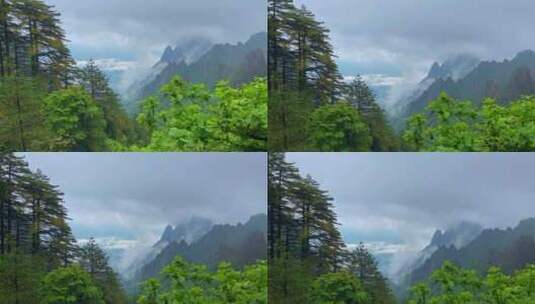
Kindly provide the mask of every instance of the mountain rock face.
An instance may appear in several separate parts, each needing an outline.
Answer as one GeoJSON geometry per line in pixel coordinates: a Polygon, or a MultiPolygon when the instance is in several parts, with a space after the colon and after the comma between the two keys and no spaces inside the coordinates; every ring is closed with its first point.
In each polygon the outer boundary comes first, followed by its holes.
{"type": "Polygon", "coordinates": [[[158,63],[154,65],[153,69],[144,80],[133,84],[128,95],[125,105],[129,113],[136,113],[140,102],[148,96],[159,93],[160,87],[170,81],[177,74],[186,80],[195,83],[203,83],[212,88],[218,81],[227,80],[235,86],[252,81],[256,77],[265,77],[267,73],[267,34],[263,32],[251,36],[247,42],[235,44],[218,44],[212,45],[203,40],[195,40],[185,46],[178,44],[175,48],[167,47],[158,63]]]}
{"type": "Polygon", "coordinates": [[[462,79],[477,67],[480,62],[478,58],[471,55],[462,54],[449,58],[442,64],[435,62],[432,66],[427,76],[423,81],[427,79],[446,79],[450,78],[456,81],[462,79]]]}
{"type": "Polygon", "coordinates": [[[474,269],[480,272],[486,272],[490,266],[497,266],[504,270],[505,273],[510,273],[524,266],[529,263],[535,263],[535,217],[521,221],[515,228],[499,229],[487,229],[482,231],[481,234],[463,247],[458,248],[453,245],[449,246],[442,246],[438,249],[419,267],[414,270],[410,275],[410,281],[413,283],[426,279],[431,273],[442,265],[444,261],[449,260],[463,267],[474,269]]]}
{"type": "Polygon", "coordinates": [[[535,93],[535,81],[532,79],[535,74],[535,52],[531,51],[525,51],[518,54],[511,60],[504,60],[503,62],[489,61],[482,62],[469,72],[470,68],[475,61],[458,65],[456,69],[451,69],[449,64],[440,66],[436,63],[431,69],[429,75],[438,77],[434,81],[428,88],[416,97],[411,100],[404,103],[403,117],[407,117],[415,113],[423,111],[431,100],[436,99],[441,92],[445,92],[449,95],[456,99],[469,100],[477,105],[481,104],[484,99],[488,97],[494,98],[501,104],[505,104],[522,96],[535,93]]]}
{"type": "Polygon", "coordinates": [[[406,275],[411,272],[420,267],[438,250],[443,247],[449,247],[462,248],[478,237],[483,230],[482,226],[478,224],[469,222],[462,222],[444,231],[438,230],[435,232],[429,244],[412,259],[408,260],[405,264],[401,266],[397,272],[393,275],[392,279],[399,284],[406,284],[410,281],[406,275]]]}
{"type": "Polygon", "coordinates": [[[198,217],[193,217],[188,220],[179,224],[174,227],[170,225],[167,226],[164,231],[161,238],[153,247],[159,247],[163,244],[167,244],[173,242],[180,242],[184,241],[189,244],[197,240],[207,233],[213,226],[213,222],[209,219],[198,217]]]}
{"type": "Polygon", "coordinates": [[[441,64],[434,62],[425,78],[423,79],[411,89],[406,91],[398,97],[398,99],[391,107],[387,109],[394,129],[401,130],[405,127],[405,119],[412,114],[414,110],[411,109],[416,100],[418,100],[438,81],[445,81],[449,79],[454,81],[458,81],[464,78],[478,66],[481,61],[475,56],[467,54],[460,54],[447,59],[441,64]]]}
{"type": "Polygon", "coordinates": [[[198,37],[181,41],[174,46],[176,47],[167,46],[160,60],[160,62],[171,64],[176,63],[184,62],[188,64],[195,62],[210,50],[213,45],[213,43],[207,39],[198,37]]]}
{"type": "MultiPolygon", "coordinates": [[[[229,225],[215,225],[204,235],[188,244],[185,239],[174,239],[165,246],[157,256],[143,266],[136,274],[133,279],[129,281],[127,285],[132,289],[139,283],[151,277],[157,276],[164,267],[168,264],[177,256],[181,256],[186,260],[193,263],[201,263],[206,265],[211,269],[215,269],[219,263],[224,261],[229,262],[235,266],[240,268],[261,259],[265,259],[267,254],[267,217],[264,213],[251,217],[245,224],[229,225]]],[[[175,236],[175,229],[167,229],[161,239],[175,236]]]]}

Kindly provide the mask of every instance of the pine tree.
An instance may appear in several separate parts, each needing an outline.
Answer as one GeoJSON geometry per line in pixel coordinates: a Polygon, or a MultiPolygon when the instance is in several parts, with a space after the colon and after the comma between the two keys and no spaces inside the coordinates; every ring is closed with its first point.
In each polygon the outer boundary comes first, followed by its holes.
{"type": "Polygon", "coordinates": [[[371,150],[376,152],[395,151],[399,149],[399,145],[395,135],[388,123],[385,112],[377,103],[374,93],[360,75],[357,75],[352,81],[352,82],[343,86],[342,89],[341,97],[358,110],[363,119],[369,127],[372,140],[371,150]]]}
{"type": "Polygon", "coordinates": [[[108,80],[106,76],[97,65],[94,60],[91,59],[87,64],[78,71],[78,76],[77,78],[80,84],[88,93],[95,102],[102,110],[104,118],[106,122],[106,134],[108,137],[123,143],[127,143],[132,138],[132,124],[119,101],[119,97],[111,88],[108,80]]]}
{"type": "Polygon", "coordinates": [[[116,273],[112,269],[109,265],[108,258],[105,253],[96,242],[94,238],[90,238],[88,242],[80,248],[79,262],[82,268],[87,272],[88,272],[98,287],[103,291],[104,299],[106,304],[117,304],[126,303],[126,296],[123,291],[116,273]]]}
{"type": "Polygon", "coordinates": [[[387,281],[380,272],[378,268],[377,262],[373,256],[368,250],[362,242],[359,245],[347,254],[345,263],[349,272],[356,276],[363,285],[370,297],[372,303],[385,304],[395,303],[395,300],[389,287],[387,281]]]}
{"type": "Polygon", "coordinates": [[[309,285],[312,276],[328,272],[335,272],[341,269],[345,245],[337,226],[337,219],[332,202],[327,192],[320,189],[320,185],[309,176],[302,178],[295,165],[287,162],[283,153],[270,153],[268,165],[268,210],[270,219],[268,229],[270,269],[270,300],[279,303],[291,303],[295,301],[306,302],[309,285]]]}

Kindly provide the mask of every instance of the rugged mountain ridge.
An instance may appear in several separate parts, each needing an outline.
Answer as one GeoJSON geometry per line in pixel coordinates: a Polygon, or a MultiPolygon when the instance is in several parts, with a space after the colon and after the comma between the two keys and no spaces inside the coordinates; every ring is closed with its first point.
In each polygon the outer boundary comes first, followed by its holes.
{"type": "Polygon", "coordinates": [[[485,272],[491,266],[497,266],[503,269],[506,273],[510,273],[524,266],[529,263],[535,263],[535,233],[535,218],[530,218],[520,222],[516,227],[504,229],[485,229],[473,240],[464,247],[458,248],[452,245],[448,246],[442,246],[432,254],[432,256],[410,274],[410,282],[417,282],[425,279],[446,260],[451,261],[463,267],[474,269],[480,272],[485,272]]]}
{"type": "Polygon", "coordinates": [[[205,38],[199,37],[195,37],[187,39],[175,44],[175,47],[167,46],[160,60],[156,65],[160,63],[176,63],[185,62],[186,64],[190,64],[198,60],[208,52],[213,45],[211,41],[205,38]]]}
{"type": "Polygon", "coordinates": [[[259,214],[251,217],[246,223],[234,225],[214,225],[208,232],[198,239],[189,244],[184,240],[171,242],[165,246],[157,256],[140,268],[133,278],[127,283],[133,290],[137,284],[151,277],[157,276],[163,267],[170,263],[176,256],[180,256],[189,262],[206,264],[212,270],[221,262],[225,261],[230,263],[237,267],[241,267],[254,262],[260,259],[265,259],[267,252],[267,215],[263,214],[259,214]]]}
{"type": "MultiPolygon", "coordinates": [[[[535,82],[533,78],[535,74],[535,52],[528,50],[519,53],[511,60],[505,60],[501,62],[493,61],[484,61],[480,63],[471,71],[463,77],[456,79],[452,77],[443,77],[436,79],[429,87],[416,97],[406,103],[402,115],[403,117],[407,117],[415,113],[423,111],[430,101],[436,99],[442,91],[457,99],[469,100],[478,105],[487,97],[495,98],[501,104],[505,104],[522,96],[522,95],[535,94],[535,82]]],[[[440,69],[434,65],[430,72],[431,75],[441,75],[440,69]]]]}
{"type": "Polygon", "coordinates": [[[203,83],[212,88],[218,81],[227,80],[234,85],[240,85],[251,81],[256,77],[263,77],[267,75],[267,35],[264,31],[253,35],[245,43],[229,44],[216,44],[207,49],[197,46],[193,48],[203,50],[202,55],[198,56],[185,56],[183,50],[178,46],[174,48],[169,47],[165,50],[161,60],[154,67],[147,77],[142,81],[135,83],[130,90],[125,105],[129,113],[136,113],[140,102],[146,97],[158,93],[161,86],[169,82],[177,74],[186,80],[195,83],[203,83]]]}
{"type": "Polygon", "coordinates": [[[153,247],[161,247],[166,245],[172,242],[180,242],[184,241],[189,244],[197,240],[207,233],[214,226],[212,220],[206,218],[198,217],[193,217],[185,221],[180,223],[174,226],[168,225],[165,229],[160,239],[153,247]]]}
{"type": "Polygon", "coordinates": [[[413,258],[409,260],[395,272],[392,278],[396,284],[407,285],[410,278],[407,274],[412,272],[423,265],[436,251],[443,247],[449,247],[462,248],[478,237],[483,230],[481,225],[471,222],[463,221],[445,230],[436,230],[429,244],[423,249],[413,258]]]}

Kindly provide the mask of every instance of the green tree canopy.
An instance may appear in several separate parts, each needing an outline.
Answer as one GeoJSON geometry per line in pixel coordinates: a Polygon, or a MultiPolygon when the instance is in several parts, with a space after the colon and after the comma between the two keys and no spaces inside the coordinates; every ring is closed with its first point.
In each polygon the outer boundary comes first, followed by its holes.
{"type": "Polygon", "coordinates": [[[403,136],[405,143],[410,150],[421,151],[464,151],[468,152],[503,151],[533,151],[535,147],[535,96],[526,96],[506,106],[500,106],[492,99],[487,99],[480,108],[476,108],[470,101],[456,101],[443,92],[438,98],[430,103],[427,109],[427,113],[416,114],[408,120],[407,128],[403,136]]]}
{"type": "Polygon", "coordinates": [[[105,123],[101,109],[96,104],[88,93],[80,87],[72,87],[64,90],[57,91],[49,95],[45,100],[43,107],[45,118],[45,122],[55,137],[52,144],[52,149],[62,151],[66,150],[77,151],[97,151],[101,150],[104,143],[105,135],[104,131],[105,123]]]}
{"type": "Polygon", "coordinates": [[[69,303],[78,304],[104,304],[101,291],[96,286],[88,273],[78,266],[71,266],[69,267],[57,269],[49,273],[44,277],[42,290],[44,303],[51,304],[65,304],[69,303]]]}
{"type": "Polygon", "coordinates": [[[327,273],[317,278],[312,285],[311,294],[312,303],[317,304],[333,303],[334,304],[360,304],[371,303],[368,296],[359,280],[352,274],[348,272],[338,272],[336,273],[327,273]]]}
{"type": "Polygon", "coordinates": [[[358,110],[354,108],[346,102],[338,102],[340,103],[324,105],[318,108],[312,113],[308,122],[309,126],[310,138],[314,146],[320,151],[337,151],[341,152],[358,151],[367,151],[371,148],[372,139],[370,135],[369,127],[365,124],[358,110]]]}
{"type": "Polygon", "coordinates": [[[263,262],[248,266],[242,271],[236,270],[228,263],[221,263],[216,272],[210,272],[205,265],[190,264],[180,257],[176,257],[174,261],[164,268],[162,274],[169,284],[163,284],[154,278],[142,283],[142,291],[137,300],[137,304],[163,304],[168,303],[201,304],[205,303],[218,304],[230,303],[243,304],[267,304],[267,264],[263,262]]]}

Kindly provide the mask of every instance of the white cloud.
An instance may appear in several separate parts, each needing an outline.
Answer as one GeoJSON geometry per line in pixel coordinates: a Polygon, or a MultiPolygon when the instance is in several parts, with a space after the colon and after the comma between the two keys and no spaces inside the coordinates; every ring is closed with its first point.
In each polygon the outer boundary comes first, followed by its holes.
{"type": "MultiPolygon", "coordinates": [[[[129,249],[134,248],[140,244],[140,240],[128,240],[122,239],[115,237],[102,237],[100,238],[94,238],[95,242],[102,248],[106,250],[110,250],[119,249],[125,250],[129,249]]],[[[83,245],[88,243],[90,239],[78,239],[77,241],[79,245],[83,245]]]]}
{"type": "MultiPolygon", "coordinates": [[[[406,252],[415,252],[415,249],[410,247],[405,244],[398,244],[390,243],[382,241],[377,241],[375,242],[363,242],[364,246],[373,254],[379,255],[380,254],[398,254],[406,252]]],[[[351,250],[359,246],[359,244],[347,244],[347,248],[351,250]]]]}
{"type": "MultiPolygon", "coordinates": [[[[113,58],[102,58],[94,60],[95,64],[101,69],[105,71],[125,71],[136,68],[138,63],[135,61],[126,61],[120,60],[113,58]]],[[[77,66],[81,67],[87,65],[88,61],[84,60],[77,61],[77,66]]]]}
{"type": "MultiPolygon", "coordinates": [[[[405,79],[402,77],[395,77],[382,74],[365,74],[360,76],[362,77],[362,78],[368,85],[373,86],[395,86],[404,83],[405,79]]],[[[344,76],[344,81],[346,82],[350,82],[354,80],[356,76],[344,76]]]]}

